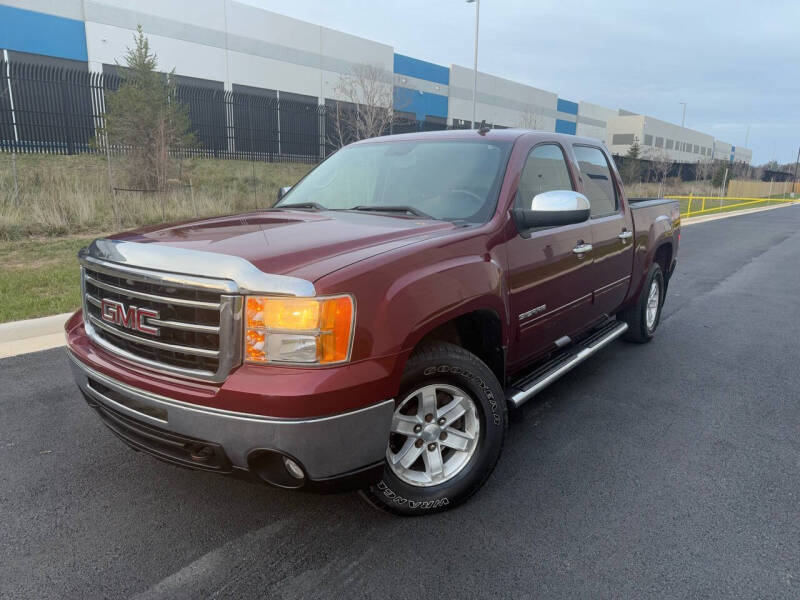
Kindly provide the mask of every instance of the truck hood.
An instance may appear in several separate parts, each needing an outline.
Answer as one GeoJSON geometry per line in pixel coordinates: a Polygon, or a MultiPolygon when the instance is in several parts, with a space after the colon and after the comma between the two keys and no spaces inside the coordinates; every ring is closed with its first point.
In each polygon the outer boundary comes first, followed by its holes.
{"type": "Polygon", "coordinates": [[[143,243],[150,243],[236,256],[246,259],[263,272],[300,277],[312,282],[336,270],[364,259],[453,230],[457,227],[449,222],[349,211],[325,211],[277,210],[266,211],[141,229],[116,235],[112,239],[143,243]]]}

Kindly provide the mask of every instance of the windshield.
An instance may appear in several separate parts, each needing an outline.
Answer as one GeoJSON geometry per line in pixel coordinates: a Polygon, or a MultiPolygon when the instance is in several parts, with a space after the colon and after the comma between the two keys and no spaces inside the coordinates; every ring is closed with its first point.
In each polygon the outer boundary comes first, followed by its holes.
{"type": "Polygon", "coordinates": [[[295,186],[276,206],[312,203],[326,209],[347,209],[378,210],[382,207],[408,207],[412,211],[438,219],[482,223],[489,219],[494,210],[511,143],[480,139],[473,141],[404,141],[364,144],[344,148],[322,163],[295,186]]]}

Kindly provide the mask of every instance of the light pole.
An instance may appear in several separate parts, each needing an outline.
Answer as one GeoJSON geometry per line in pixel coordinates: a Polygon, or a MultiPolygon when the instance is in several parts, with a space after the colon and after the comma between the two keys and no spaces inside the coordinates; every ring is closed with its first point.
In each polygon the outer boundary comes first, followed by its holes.
{"type": "Polygon", "coordinates": [[[685,118],[687,102],[679,102],[683,107],[681,128],[685,126],[685,118]]]}
{"type": "Polygon", "coordinates": [[[478,44],[479,22],[479,10],[480,0],[465,0],[469,3],[476,3],[475,20],[475,29],[474,52],[474,63],[473,102],[472,127],[474,130],[477,116],[477,82],[478,44]]]}

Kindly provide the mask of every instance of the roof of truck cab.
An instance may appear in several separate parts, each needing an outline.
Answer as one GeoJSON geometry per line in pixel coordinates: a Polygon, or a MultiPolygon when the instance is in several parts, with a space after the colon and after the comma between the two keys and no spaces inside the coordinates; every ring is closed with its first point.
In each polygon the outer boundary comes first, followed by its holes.
{"type": "Polygon", "coordinates": [[[480,134],[479,130],[467,129],[458,129],[396,134],[371,138],[355,142],[355,144],[366,144],[376,142],[412,141],[418,141],[434,139],[473,139],[480,136],[487,140],[508,141],[514,141],[525,134],[537,134],[544,140],[551,140],[556,139],[568,143],[584,143],[592,145],[602,145],[603,141],[593,138],[581,137],[573,135],[526,129],[508,128],[492,129],[480,134]]]}

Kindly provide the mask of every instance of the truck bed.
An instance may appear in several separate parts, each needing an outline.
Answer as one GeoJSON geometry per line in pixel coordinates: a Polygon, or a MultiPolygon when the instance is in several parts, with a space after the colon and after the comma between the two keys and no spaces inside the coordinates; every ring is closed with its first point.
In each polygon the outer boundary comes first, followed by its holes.
{"type": "Polygon", "coordinates": [[[659,198],[655,199],[628,199],[634,224],[634,231],[638,232],[649,229],[655,224],[660,222],[667,221],[669,230],[680,223],[680,206],[678,201],[665,198],[659,198]]]}

